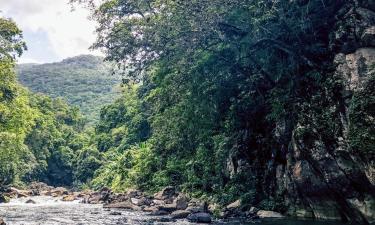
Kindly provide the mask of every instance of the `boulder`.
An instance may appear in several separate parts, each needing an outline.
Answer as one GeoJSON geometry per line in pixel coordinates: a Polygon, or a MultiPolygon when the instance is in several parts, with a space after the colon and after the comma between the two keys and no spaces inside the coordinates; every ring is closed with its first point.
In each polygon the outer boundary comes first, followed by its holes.
{"type": "Polygon", "coordinates": [[[0,225],[6,225],[5,221],[1,218],[0,219],[0,225]]]}
{"type": "Polygon", "coordinates": [[[158,206],[159,210],[163,210],[168,212],[172,212],[176,210],[177,209],[176,204],[166,204],[164,205],[158,206]]]}
{"type": "Polygon", "coordinates": [[[142,210],[145,212],[149,212],[153,213],[159,210],[158,208],[154,206],[149,206],[151,207],[146,207],[142,210]]]}
{"type": "Polygon", "coordinates": [[[175,219],[183,219],[187,217],[190,213],[189,211],[185,210],[176,210],[178,211],[174,211],[171,215],[172,218],[175,219]]]}
{"type": "Polygon", "coordinates": [[[241,201],[239,200],[236,201],[226,206],[226,209],[229,210],[236,210],[240,208],[241,206],[241,201]]]}
{"type": "Polygon", "coordinates": [[[163,205],[166,203],[162,200],[160,200],[154,199],[153,201],[152,199],[152,204],[157,205],[163,205]]]}
{"type": "Polygon", "coordinates": [[[67,189],[62,187],[59,187],[55,188],[50,191],[51,195],[52,196],[56,196],[56,197],[64,195],[68,195],[69,193],[67,189]]]}
{"type": "Polygon", "coordinates": [[[174,204],[176,205],[177,210],[185,210],[188,206],[188,198],[183,194],[179,194],[177,198],[174,200],[174,204]]]}
{"type": "Polygon", "coordinates": [[[175,187],[171,186],[167,186],[169,187],[166,187],[162,190],[156,193],[155,192],[154,198],[160,200],[164,200],[172,198],[176,193],[176,191],[175,187]]]}
{"type": "Polygon", "coordinates": [[[126,194],[129,198],[133,198],[138,197],[142,195],[142,192],[138,190],[134,189],[128,189],[126,193],[126,194]]]}
{"type": "Polygon", "coordinates": [[[134,205],[130,202],[117,202],[119,203],[114,203],[106,204],[102,207],[107,208],[113,208],[124,209],[128,209],[136,211],[138,211],[143,210],[138,206],[134,205]]]}
{"type": "Polygon", "coordinates": [[[54,188],[42,182],[33,182],[29,185],[28,189],[32,191],[34,195],[38,195],[42,192],[47,192],[52,190],[54,188]]]}
{"type": "Polygon", "coordinates": [[[129,200],[133,203],[132,204],[139,206],[150,205],[150,200],[144,197],[140,197],[142,198],[137,199],[139,198],[132,198],[129,200]]]}
{"type": "Polygon", "coordinates": [[[168,215],[169,213],[167,211],[163,210],[158,210],[156,211],[151,213],[151,215],[157,216],[168,215]]]}
{"type": "Polygon", "coordinates": [[[284,217],[283,215],[277,212],[272,211],[260,210],[255,214],[261,218],[280,218],[284,217]]]}
{"type": "Polygon", "coordinates": [[[212,219],[211,220],[211,215],[207,213],[194,213],[187,216],[187,220],[190,222],[199,223],[211,223],[212,219]]]}
{"type": "Polygon", "coordinates": [[[29,199],[24,203],[31,204],[36,204],[36,202],[34,200],[30,199],[29,199]]]}
{"type": "Polygon", "coordinates": [[[208,210],[208,206],[207,202],[199,200],[200,199],[191,199],[191,200],[188,204],[188,208],[185,209],[193,213],[202,212],[207,212],[208,210]]]}
{"type": "Polygon", "coordinates": [[[62,201],[73,201],[77,199],[74,195],[65,195],[67,196],[63,196],[62,201]]]}
{"type": "Polygon", "coordinates": [[[33,194],[30,192],[32,191],[20,190],[16,188],[11,187],[10,189],[10,193],[12,193],[18,197],[16,198],[28,197],[33,194]]]}

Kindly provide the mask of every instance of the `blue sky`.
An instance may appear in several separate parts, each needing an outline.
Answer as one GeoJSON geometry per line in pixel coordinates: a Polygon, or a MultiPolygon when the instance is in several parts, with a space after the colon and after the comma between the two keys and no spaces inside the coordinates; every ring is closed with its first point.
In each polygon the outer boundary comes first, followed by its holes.
{"type": "Polygon", "coordinates": [[[81,54],[90,54],[101,55],[100,51],[91,51],[87,48],[95,41],[95,22],[88,19],[89,13],[86,9],[77,7],[72,11],[71,5],[68,4],[68,0],[0,0],[0,4],[1,16],[5,17],[9,17],[13,19],[23,31],[24,37],[28,47],[28,51],[24,53],[22,57],[18,59],[18,63],[43,63],[60,61],[65,58],[81,54]]]}

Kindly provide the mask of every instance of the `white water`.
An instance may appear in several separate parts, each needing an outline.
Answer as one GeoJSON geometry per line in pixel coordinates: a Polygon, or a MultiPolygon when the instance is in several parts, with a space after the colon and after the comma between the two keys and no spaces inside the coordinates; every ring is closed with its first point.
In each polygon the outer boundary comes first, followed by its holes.
{"type": "MultiPolygon", "coordinates": [[[[102,205],[84,204],[80,204],[79,201],[69,202],[63,202],[56,198],[44,196],[39,196],[35,197],[31,197],[15,199],[12,199],[10,203],[4,204],[0,204],[0,217],[3,217],[6,223],[10,225],[111,225],[134,224],[155,224],[151,222],[157,218],[138,212],[119,210],[113,210],[103,209],[102,205]],[[30,199],[36,202],[36,204],[28,203],[25,202],[30,199]],[[116,213],[121,213],[121,215],[111,215],[116,213]]],[[[184,222],[178,224],[184,224],[184,222]]]]}
{"type": "MultiPolygon", "coordinates": [[[[10,203],[4,204],[0,204],[0,217],[4,218],[7,225],[134,225],[160,225],[164,224],[175,225],[194,225],[185,220],[181,220],[170,222],[157,222],[161,217],[151,216],[142,212],[129,211],[116,209],[105,209],[99,204],[95,205],[91,204],[80,204],[79,201],[69,202],[64,202],[56,198],[44,196],[39,196],[35,197],[31,197],[15,199],[12,199],[10,203]],[[35,205],[31,203],[27,204],[26,201],[31,199],[35,201],[35,205]]],[[[342,225],[338,222],[323,222],[301,221],[287,220],[273,220],[269,221],[265,220],[255,222],[256,224],[263,225],[342,225]]],[[[226,223],[217,221],[215,224],[220,225],[246,225],[255,224],[252,222],[247,223],[231,221],[226,223]]]]}

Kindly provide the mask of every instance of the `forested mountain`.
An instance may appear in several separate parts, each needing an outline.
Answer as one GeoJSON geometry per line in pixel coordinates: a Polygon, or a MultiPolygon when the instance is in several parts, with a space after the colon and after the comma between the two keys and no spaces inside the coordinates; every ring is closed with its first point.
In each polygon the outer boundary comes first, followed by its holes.
{"type": "Polygon", "coordinates": [[[34,92],[46,94],[54,98],[61,97],[71,105],[78,106],[83,114],[91,124],[98,119],[99,114],[101,107],[112,102],[118,95],[118,86],[120,82],[119,77],[111,74],[111,68],[109,64],[103,62],[103,58],[90,55],[82,55],[70,58],[57,63],[39,64],[21,64],[17,66],[17,71],[19,82],[34,92]]]}

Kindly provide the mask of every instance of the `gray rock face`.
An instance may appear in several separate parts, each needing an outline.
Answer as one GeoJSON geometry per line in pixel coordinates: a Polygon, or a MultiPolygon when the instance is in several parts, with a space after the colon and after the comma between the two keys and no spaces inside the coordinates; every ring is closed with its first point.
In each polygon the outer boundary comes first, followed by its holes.
{"type": "MultiPolygon", "coordinates": [[[[366,89],[375,72],[375,1],[369,0],[351,2],[347,1],[339,1],[342,3],[337,11],[337,19],[329,36],[328,44],[331,57],[327,63],[332,66],[332,70],[326,72],[325,76],[330,76],[334,82],[340,83],[334,100],[327,99],[330,103],[329,112],[299,112],[294,122],[287,117],[275,122],[273,129],[273,140],[277,143],[274,151],[263,171],[257,173],[264,177],[263,189],[266,194],[276,197],[285,207],[283,213],[293,216],[321,219],[332,219],[345,220],[355,224],[367,224],[375,221],[375,149],[372,156],[364,156],[360,150],[356,152],[350,147],[351,140],[349,135],[354,127],[351,123],[350,111],[353,104],[353,96],[366,89]],[[326,137],[316,129],[318,118],[324,113],[334,115],[336,120],[331,122],[335,127],[332,137],[326,137]]],[[[226,172],[228,179],[239,173],[247,170],[246,174],[254,173],[248,165],[252,161],[242,162],[246,156],[232,154],[228,155],[226,172]]],[[[368,116],[367,120],[375,123],[374,117],[368,116]]],[[[262,214],[267,211],[258,211],[262,214]]],[[[255,205],[260,208],[263,206],[255,205]]]]}

